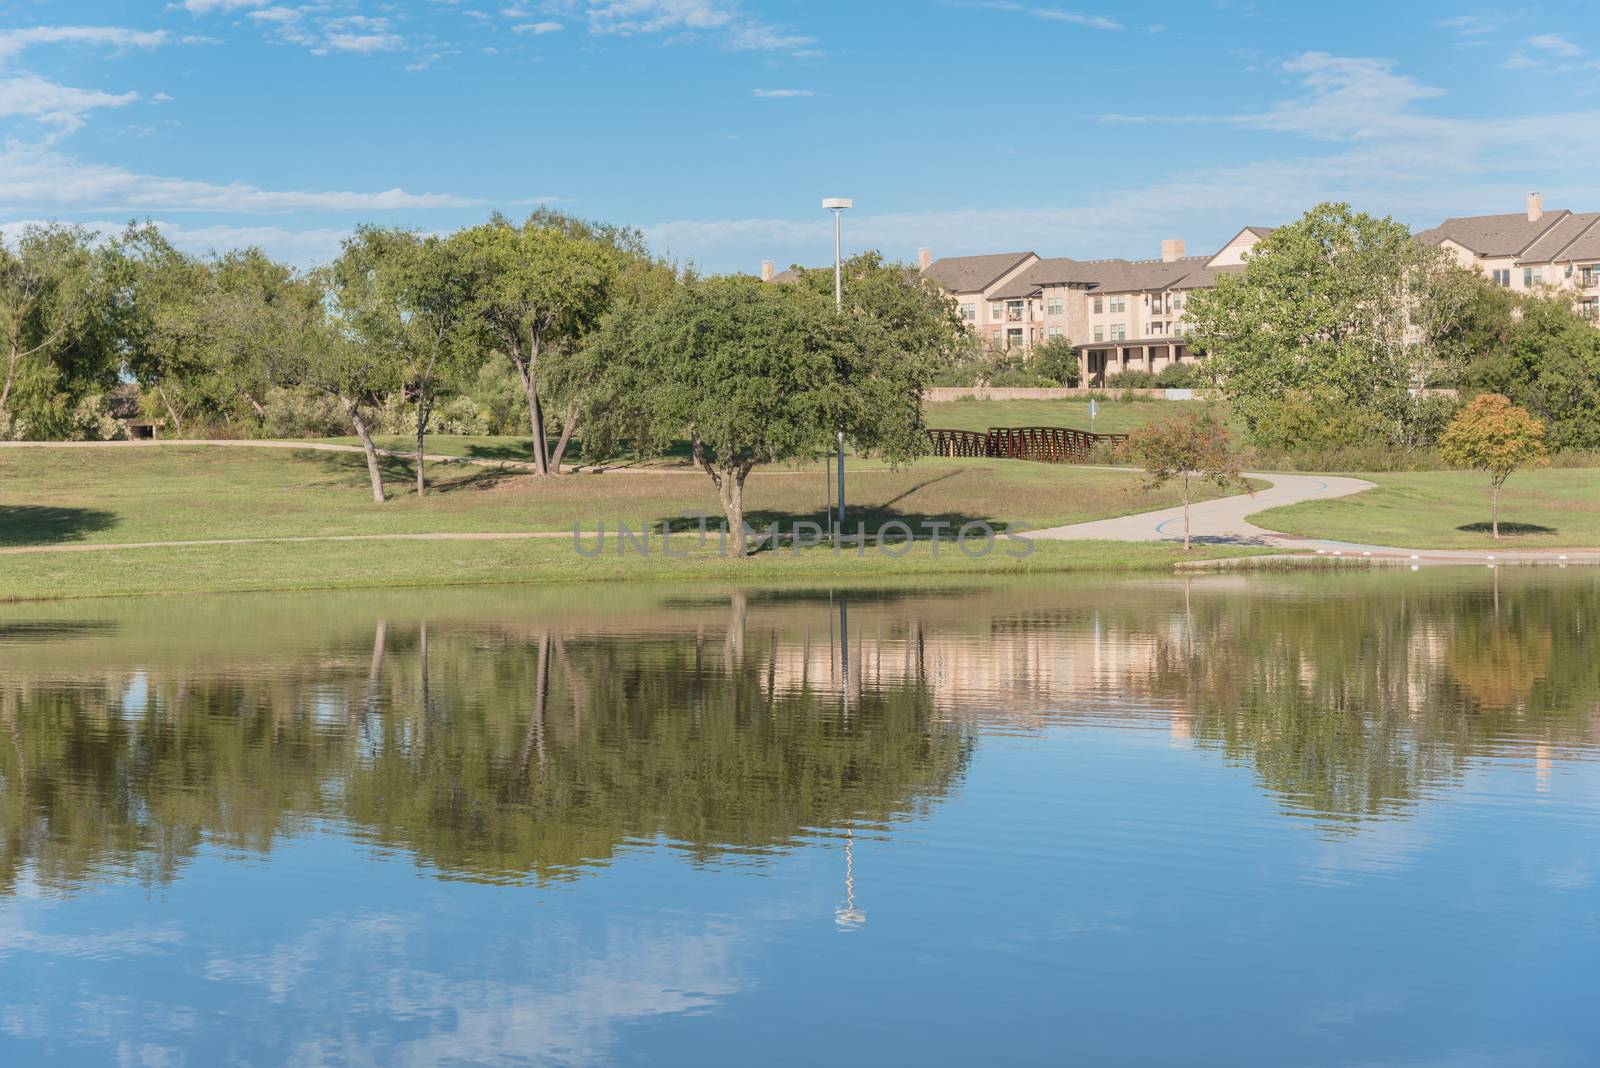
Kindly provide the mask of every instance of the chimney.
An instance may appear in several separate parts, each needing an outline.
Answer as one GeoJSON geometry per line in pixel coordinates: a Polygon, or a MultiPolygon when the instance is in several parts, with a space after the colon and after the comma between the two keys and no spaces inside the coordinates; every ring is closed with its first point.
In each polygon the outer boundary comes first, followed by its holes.
{"type": "Polygon", "coordinates": [[[1172,262],[1185,256],[1185,242],[1181,239],[1167,239],[1162,241],[1162,262],[1172,262]]]}
{"type": "Polygon", "coordinates": [[[1537,221],[1543,216],[1542,203],[1542,196],[1540,192],[1532,191],[1527,194],[1527,219],[1531,222],[1537,221]]]}
{"type": "Polygon", "coordinates": [[[761,281],[768,282],[772,281],[774,274],[774,262],[771,260],[763,260],[761,266],[761,281]]]}
{"type": "Polygon", "coordinates": [[[918,249],[918,265],[920,271],[926,271],[931,264],[932,260],[931,249],[924,247],[918,249]]]}

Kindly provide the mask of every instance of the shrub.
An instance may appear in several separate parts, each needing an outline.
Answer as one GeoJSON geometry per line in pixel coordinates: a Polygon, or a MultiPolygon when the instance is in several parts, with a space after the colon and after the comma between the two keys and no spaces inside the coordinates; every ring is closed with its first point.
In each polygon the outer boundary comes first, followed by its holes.
{"type": "Polygon", "coordinates": [[[1079,382],[1079,365],[1078,356],[1071,343],[1063,335],[1048,338],[1034,348],[1031,365],[1037,375],[1064,386],[1076,386],[1079,382]]]}
{"type": "Polygon", "coordinates": [[[1143,370],[1128,370],[1107,377],[1106,382],[1107,388],[1122,389],[1145,389],[1154,387],[1155,377],[1150,372],[1143,370]]]}
{"type": "Polygon", "coordinates": [[[264,403],[263,431],[267,436],[277,438],[301,438],[341,436],[351,433],[350,422],[337,399],[325,393],[296,389],[273,388],[268,391],[264,403]]]}
{"type": "Polygon", "coordinates": [[[1200,363],[1172,363],[1162,369],[1153,381],[1155,386],[1165,388],[1197,388],[1206,384],[1200,363]]]}

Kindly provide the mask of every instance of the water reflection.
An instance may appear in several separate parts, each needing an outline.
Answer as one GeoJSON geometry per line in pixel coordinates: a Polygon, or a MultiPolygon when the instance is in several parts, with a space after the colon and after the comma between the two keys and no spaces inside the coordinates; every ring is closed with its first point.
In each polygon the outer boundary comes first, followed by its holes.
{"type": "MultiPolygon", "coordinates": [[[[1239,1061],[1317,1063],[1296,1044],[1250,1049],[1186,970],[1195,960],[1230,959],[1229,983],[1264,1003],[1290,999],[1276,956],[1244,967],[1241,948],[1339,931],[1340,907],[1400,945],[1439,928],[1416,924],[1483,863],[1526,876],[1505,907],[1481,885],[1463,909],[1521,945],[1541,937],[1537,908],[1593,961],[1593,912],[1552,907],[1591,886],[1597,870],[1576,829],[1600,825],[1595,758],[1600,711],[1600,584],[1592,575],[1477,571],[862,590],[486,590],[11,607],[0,618],[0,1062],[75,1058],[91,1049],[128,1063],[598,1063],[751,1052],[787,1014],[840,1020],[841,1034],[894,1033],[896,1044],[858,1047],[882,1059],[1059,1061],[1060,1050],[1012,1022],[1028,996],[1081,1015],[1091,1062],[1200,1059],[1208,1041],[1239,1061]],[[1414,880],[1416,899],[1313,898],[1320,924],[1303,925],[1306,893],[1373,892],[1373,878],[1414,880]],[[962,1012],[971,1034],[914,1036],[913,1013],[962,1012]],[[1181,986],[1159,1028],[1136,1023],[1162,976],[1181,986]],[[898,961],[936,966],[959,1005],[893,969],[898,961]],[[1484,801],[1470,838],[1446,829],[1453,803],[1484,801]],[[692,1032],[671,1029],[710,1014],[719,1028],[692,1032]],[[834,985],[872,1011],[827,999],[834,985]],[[1440,860],[1458,839],[1475,849],[1440,860]]],[[[1291,1006],[1317,1035],[1362,1026],[1376,1015],[1419,1026],[1414,989],[1352,982],[1335,949],[1305,947],[1354,989],[1322,989],[1291,1006]]],[[[825,1036],[790,1035],[792,1061],[825,1054],[825,1036]]],[[[1449,963],[1415,946],[1410,960],[1449,963]]]]}
{"type": "Polygon", "coordinates": [[[634,841],[664,837],[693,862],[778,848],[810,829],[886,821],[921,810],[957,785],[981,726],[1027,730],[1080,716],[1165,715],[1171,736],[1247,765],[1284,805],[1331,825],[1399,814],[1455,779],[1472,756],[1521,746],[1547,771],[1554,752],[1593,745],[1600,680],[1600,591],[1592,580],[1498,580],[1493,583],[1416,583],[1398,593],[1388,579],[1261,583],[1224,579],[1124,585],[1114,591],[747,592],[582,610],[550,598],[519,612],[515,598],[449,596],[419,619],[433,597],[360,598],[341,615],[311,614],[307,598],[209,603],[197,618],[128,607],[119,618],[18,618],[1,624],[0,714],[11,744],[0,748],[0,890],[13,888],[25,869],[44,885],[73,886],[114,870],[168,882],[206,839],[230,849],[264,851],[312,819],[337,818],[374,843],[463,878],[566,878],[634,841]]]}

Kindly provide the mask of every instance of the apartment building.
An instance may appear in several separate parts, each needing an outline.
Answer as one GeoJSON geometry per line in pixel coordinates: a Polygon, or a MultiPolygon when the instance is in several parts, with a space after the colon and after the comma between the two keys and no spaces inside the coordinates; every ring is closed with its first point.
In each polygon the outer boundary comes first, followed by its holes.
{"type": "Polygon", "coordinates": [[[1163,241],[1160,260],[1041,258],[1032,252],[968,257],[949,257],[930,262],[923,250],[922,271],[956,299],[966,325],[999,347],[1028,349],[1054,336],[1071,339],[1079,356],[1080,384],[1103,385],[1108,377],[1133,369],[1157,373],[1169,365],[1199,359],[1183,341],[1188,331],[1184,313],[1190,292],[1212,285],[1218,275],[1242,270],[1246,255],[1271,228],[1245,227],[1212,256],[1188,256],[1181,240],[1163,241]]]}
{"type": "Polygon", "coordinates": [[[1451,218],[1417,236],[1421,240],[1450,249],[1461,264],[1478,270],[1496,284],[1518,291],[1570,291],[1581,313],[1600,323],[1600,213],[1575,213],[1564,210],[1544,210],[1539,192],[1530,192],[1522,213],[1451,218]]]}

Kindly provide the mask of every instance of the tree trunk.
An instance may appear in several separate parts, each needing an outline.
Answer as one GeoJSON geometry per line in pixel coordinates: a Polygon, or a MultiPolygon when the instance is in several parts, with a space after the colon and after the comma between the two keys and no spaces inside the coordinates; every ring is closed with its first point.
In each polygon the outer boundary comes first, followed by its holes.
{"type": "Polygon", "coordinates": [[[554,451],[550,458],[550,467],[553,473],[559,474],[561,470],[561,465],[573,431],[578,419],[578,412],[574,409],[570,409],[564,417],[562,431],[554,451]]]}
{"type": "Polygon", "coordinates": [[[722,473],[719,495],[728,524],[734,555],[742,559],[747,555],[743,534],[742,476],[733,470],[722,473]]]}
{"type": "Polygon", "coordinates": [[[13,386],[16,366],[19,359],[19,352],[14,344],[8,358],[6,373],[3,386],[0,386],[0,411],[5,411],[10,393],[13,386]]]}
{"type": "Polygon", "coordinates": [[[542,406],[538,396],[537,387],[530,376],[528,391],[530,410],[530,420],[537,471],[540,476],[548,476],[550,472],[549,452],[542,406]]]}
{"type": "Polygon", "coordinates": [[[264,407],[248,390],[241,392],[256,414],[258,418],[262,419],[266,418],[267,413],[264,407]]]}
{"type": "Polygon", "coordinates": [[[1189,551],[1191,547],[1190,530],[1190,516],[1189,512],[1190,498],[1190,492],[1189,477],[1185,475],[1183,481],[1183,493],[1182,497],[1184,528],[1184,551],[1189,551]]]}
{"type": "Polygon", "coordinates": [[[361,416],[355,402],[341,394],[339,398],[362,444],[368,468],[374,502],[382,504],[385,500],[378,455],[369,430],[361,416]]]}
{"type": "Polygon", "coordinates": [[[536,374],[537,348],[533,348],[525,361],[518,353],[513,352],[511,357],[522,383],[528,407],[536,468],[539,476],[547,476],[550,472],[550,460],[541,403],[538,394],[536,374]]]}
{"type": "Polygon", "coordinates": [[[418,410],[415,458],[416,490],[419,499],[424,497],[426,492],[425,471],[425,428],[423,412],[419,403],[418,410]]]}
{"type": "Polygon", "coordinates": [[[1498,495],[1500,486],[1499,482],[1491,479],[1491,525],[1493,538],[1498,539],[1500,535],[1498,527],[1498,495]]]}
{"type": "Polygon", "coordinates": [[[161,399],[164,406],[173,422],[175,430],[180,433],[183,431],[182,422],[166,393],[163,386],[157,386],[157,392],[161,399]]]}

